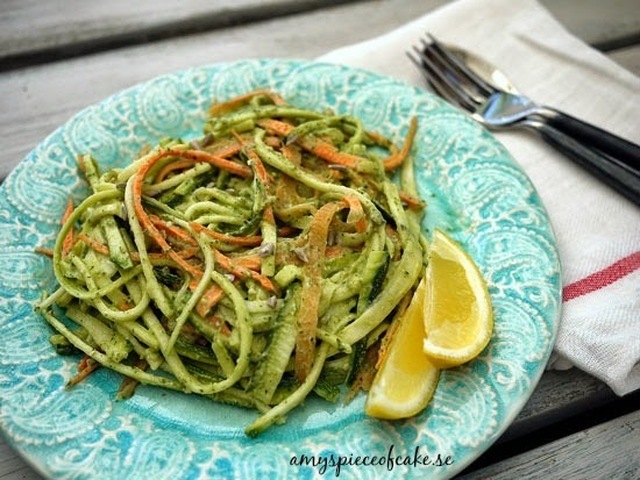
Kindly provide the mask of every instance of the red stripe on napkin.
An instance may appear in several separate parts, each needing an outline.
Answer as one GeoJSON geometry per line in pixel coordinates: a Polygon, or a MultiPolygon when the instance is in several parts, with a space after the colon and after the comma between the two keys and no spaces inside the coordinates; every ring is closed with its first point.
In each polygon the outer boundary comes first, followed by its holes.
{"type": "Polygon", "coordinates": [[[599,289],[605,287],[640,268],[640,251],[628,256],[603,269],[564,287],[563,292],[563,301],[568,301],[577,297],[590,293],[599,289]]]}

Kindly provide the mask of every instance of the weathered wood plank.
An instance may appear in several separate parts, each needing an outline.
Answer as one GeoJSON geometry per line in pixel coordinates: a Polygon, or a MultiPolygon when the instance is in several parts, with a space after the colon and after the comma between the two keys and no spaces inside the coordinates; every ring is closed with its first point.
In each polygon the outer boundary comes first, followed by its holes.
{"type": "Polygon", "coordinates": [[[365,3],[341,6],[317,12],[291,16],[263,22],[137,46],[4,73],[0,75],[0,138],[0,179],[5,177],[14,166],[47,135],[77,112],[127,87],[165,73],[204,64],[256,57],[283,57],[311,59],[335,48],[381,34],[408,21],[444,2],[446,0],[427,0],[420,3],[409,0],[393,0],[380,3],[375,9],[365,3]],[[353,28],[354,20],[367,17],[367,29],[353,28]],[[328,34],[327,25],[331,25],[331,34],[328,34]]]}
{"type": "MultiPolygon", "coordinates": [[[[0,130],[4,133],[0,138],[0,179],[5,177],[25,155],[47,135],[78,111],[122,89],[164,73],[203,64],[253,57],[287,57],[311,59],[334,48],[367,39],[397,27],[442,4],[448,0],[427,0],[420,2],[409,0],[384,0],[377,3],[375,9],[368,3],[356,3],[288,17],[137,46],[4,73],[0,75],[0,130]],[[367,29],[353,27],[354,19],[367,17],[367,29]],[[331,24],[331,34],[326,28],[331,24]]],[[[626,50],[616,60],[640,75],[640,45],[626,50]]]]}
{"type": "Polygon", "coordinates": [[[565,371],[549,371],[545,372],[533,393],[514,421],[497,442],[501,443],[519,438],[568,418],[583,414],[591,411],[602,405],[614,402],[618,399],[607,385],[591,376],[577,369],[573,369],[565,371]]]}
{"type": "MultiPolygon", "coordinates": [[[[214,2],[207,0],[192,0],[178,4],[169,0],[138,3],[133,15],[130,0],[58,0],[45,2],[38,0],[4,0],[0,20],[0,65],[7,59],[38,53],[37,59],[43,60],[42,54],[78,55],[82,52],[125,43],[141,42],[200,31],[210,30],[260,20],[266,18],[302,12],[344,3],[361,2],[367,0],[218,0],[214,2]]],[[[637,40],[640,29],[640,18],[636,0],[612,0],[605,2],[598,0],[542,0],[543,4],[575,34],[589,43],[611,48],[627,45],[631,39],[637,40]]],[[[366,2],[372,9],[385,8],[394,2],[376,2],[374,7],[370,0],[366,2]]],[[[423,3],[417,2],[425,12],[432,6],[431,2],[423,3]]]]}
{"type": "Polygon", "coordinates": [[[327,7],[332,5],[363,0],[216,0],[191,0],[179,3],[169,0],[157,0],[153,2],[138,2],[133,12],[130,0],[57,0],[44,2],[39,0],[4,0],[2,6],[2,15],[0,19],[0,64],[7,59],[39,52],[42,60],[42,53],[68,55],[76,55],[84,51],[126,43],[130,44],[185,34],[190,32],[203,31],[327,7]]]}
{"type": "Polygon", "coordinates": [[[640,410],[599,425],[582,431],[522,454],[460,477],[461,480],[478,480],[483,479],[500,480],[540,478],[549,479],[596,479],[601,478],[634,480],[640,478],[640,410]]]}
{"type": "Polygon", "coordinates": [[[38,480],[42,478],[35,470],[24,462],[21,457],[18,457],[14,450],[0,436],[0,480],[14,480],[18,479],[23,480],[38,480]]]}

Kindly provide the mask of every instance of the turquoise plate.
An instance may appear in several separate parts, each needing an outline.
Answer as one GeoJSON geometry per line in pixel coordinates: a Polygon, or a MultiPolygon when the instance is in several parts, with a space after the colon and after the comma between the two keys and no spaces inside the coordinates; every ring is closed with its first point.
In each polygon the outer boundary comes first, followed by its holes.
{"type": "Polygon", "coordinates": [[[44,476],[58,478],[248,479],[287,478],[446,478],[462,470],[498,438],[527,400],[542,373],[553,346],[560,307],[560,273],[556,247],[547,214],[532,184],[506,151],[487,131],[423,90],[368,72],[334,65],[280,60],[256,60],[207,66],[163,76],[117,94],[77,115],[47,138],[9,176],[0,189],[0,425],[10,443],[44,476]],[[444,372],[432,403],[419,417],[393,423],[368,418],[363,414],[364,395],[345,405],[310,399],[285,422],[255,439],[246,438],[242,431],[256,413],[213,403],[206,399],[142,386],[130,401],[113,401],[121,378],[113,372],[99,371],[86,382],[66,391],[63,385],[73,375],[77,360],[57,356],[48,341],[50,328],[32,309],[33,302],[56,285],[49,259],[33,252],[35,246],[51,246],[69,193],[77,200],[87,192],[74,167],[77,154],[92,151],[103,166],[124,166],[141,147],[167,136],[187,138],[199,135],[205,111],[213,99],[225,99],[263,86],[279,91],[289,102],[301,107],[349,112],[361,118],[367,127],[401,141],[411,116],[418,116],[420,126],[415,147],[416,172],[421,193],[428,202],[428,213],[423,226],[427,232],[437,226],[447,231],[470,252],[487,278],[495,312],[495,329],[492,340],[480,357],[466,366],[444,372]]]}

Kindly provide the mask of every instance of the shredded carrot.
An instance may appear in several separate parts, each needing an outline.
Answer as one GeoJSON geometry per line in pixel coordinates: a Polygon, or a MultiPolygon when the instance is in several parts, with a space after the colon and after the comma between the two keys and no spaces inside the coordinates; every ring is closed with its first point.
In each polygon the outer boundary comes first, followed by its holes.
{"type": "Polygon", "coordinates": [[[102,365],[89,356],[85,356],[81,360],[78,367],[78,373],[67,382],[65,388],[70,388],[75,385],[81,382],[102,365]]]}
{"type": "Polygon", "coordinates": [[[398,150],[388,138],[377,132],[367,131],[366,133],[369,138],[376,144],[384,148],[387,148],[394,152],[398,150]]]}
{"type": "Polygon", "coordinates": [[[272,205],[269,205],[264,209],[263,213],[263,217],[264,221],[265,221],[272,225],[275,225],[275,219],[272,205]]]}
{"type": "Polygon", "coordinates": [[[108,246],[101,243],[91,238],[84,234],[78,234],[77,238],[86,244],[93,250],[104,255],[109,255],[109,251],[108,246]]]}
{"type": "Polygon", "coordinates": [[[129,301],[123,300],[118,306],[119,309],[123,311],[125,311],[133,307],[133,305],[131,305],[129,301]]]}
{"type": "Polygon", "coordinates": [[[189,225],[196,231],[204,234],[214,239],[231,245],[246,246],[256,246],[261,244],[262,240],[262,236],[247,236],[245,237],[233,236],[215,231],[195,222],[191,222],[189,225]]]}
{"type": "Polygon", "coordinates": [[[291,125],[283,121],[272,119],[261,119],[257,121],[257,125],[265,129],[269,133],[277,135],[281,137],[285,137],[295,128],[291,125]]]}
{"type": "MultiPolygon", "coordinates": [[[[125,377],[121,383],[117,393],[116,398],[120,400],[124,400],[130,398],[135,392],[136,387],[141,383],[136,379],[129,377],[125,377]]],[[[146,370],[149,366],[146,360],[142,358],[139,358],[134,361],[133,365],[138,368],[142,370],[146,370]]]]}
{"type": "Polygon", "coordinates": [[[142,227],[164,252],[166,252],[179,266],[193,277],[200,278],[201,272],[175,252],[162,235],[146,213],[142,204],[142,190],[144,178],[152,166],[161,159],[169,155],[175,155],[179,156],[186,152],[171,150],[165,150],[151,157],[144,163],[141,166],[134,178],[133,187],[133,198],[135,214],[142,227]]]}
{"type": "Polygon", "coordinates": [[[228,324],[223,320],[216,316],[213,315],[206,318],[206,320],[211,326],[219,331],[223,335],[228,337],[231,333],[228,324]]]}
{"type": "Polygon", "coordinates": [[[273,180],[268,173],[259,155],[251,148],[247,148],[246,151],[249,158],[254,164],[258,178],[265,186],[269,186],[273,181],[273,180]]]}
{"type": "Polygon", "coordinates": [[[421,209],[425,207],[425,202],[420,198],[402,191],[400,191],[399,196],[403,203],[405,203],[409,208],[416,209],[421,209]]]}
{"type": "Polygon", "coordinates": [[[417,131],[417,127],[418,125],[416,117],[412,117],[406,138],[402,148],[397,152],[391,155],[384,160],[384,167],[386,171],[391,171],[399,167],[404,161],[407,158],[412,147],[414,138],[417,131]]]}
{"type": "MultiPolygon", "coordinates": [[[[63,241],[62,251],[62,255],[65,256],[68,254],[72,247],[74,242],[74,228],[71,228],[69,232],[65,237],[63,241]]],[[[61,224],[65,224],[73,212],[74,208],[73,201],[69,195],[67,202],[66,207],[61,219],[61,224]]]]}
{"type": "Polygon", "coordinates": [[[302,158],[300,150],[293,145],[286,145],[281,148],[282,153],[292,164],[299,166],[301,163],[302,158]]]}
{"type": "Polygon", "coordinates": [[[33,250],[37,253],[39,253],[48,256],[52,258],[54,254],[53,250],[48,248],[38,247],[37,247],[33,250]]]}
{"type": "Polygon", "coordinates": [[[187,244],[192,245],[197,245],[197,241],[189,234],[189,232],[182,228],[171,224],[154,215],[150,215],[149,217],[151,221],[155,226],[164,231],[169,235],[187,244]]]}
{"type": "Polygon", "coordinates": [[[264,143],[267,145],[273,148],[279,148],[281,144],[281,140],[278,136],[265,136],[264,143]]]}
{"type": "Polygon", "coordinates": [[[252,270],[259,271],[261,267],[262,263],[262,258],[258,256],[244,256],[240,257],[233,257],[232,261],[235,265],[252,270]]]}
{"type": "Polygon", "coordinates": [[[347,222],[354,224],[358,232],[362,232],[366,231],[367,227],[367,223],[365,214],[364,209],[360,201],[357,197],[352,195],[349,195],[344,198],[350,209],[349,214],[347,218],[347,222]]]}
{"type": "Polygon", "coordinates": [[[298,325],[294,362],[295,376],[300,383],[306,378],[313,362],[315,349],[316,333],[321,292],[321,278],[322,274],[320,260],[325,257],[330,223],[335,214],[349,205],[345,202],[340,201],[325,204],[317,211],[312,220],[308,235],[307,253],[308,261],[304,266],[305,273],[301,291],[301,303],[304,307],[299,309],[297,321],[298,325]]]}
{"type": "MultiPolygon", "coordinates": [[[[78,234],[77,240],[81,241],[94,251],[101,254],[105,255],[109,254],[108,246],[83,234],[78,234]]],[[[185,259],[191,258],[199,253],[199,247],[190,247],[176,252],[176,254],[185,259]]],[[[152,259],[165,259],[170,258],[166,253],[156,252],[151,252],[147,255],[152,259]]],[[[140,261],[139,252],[129,252],[131,260],[136,263],[140,261]]]]}
{"type": "Polygon", "coordinates": [[[211,153],[217,157],[222,158],[226,158],[230,157],[239,153],[242,147],[242,143],[237,142],[232,144],[221,146],[220,148],[216,149],[211,153]]]}
{"type": "Polygon", "coordinates": [[[208,163],[216,167],[244,178],[249,178],[252,174],[251,169],[241,164],[232,161],[218,155],[212,154],[208,152],[196,150],[189,150],[179,151],[178,149],[179,154],[185,158],[193,160],[194,163],[201,162],[208,163]]]}
{"type": "MultiPolygon", "coordinates": [[[[295,140],[296,144],[300,145],[303,149],[312,153],[330,164],[342,165],[346,167],[355,168],[363,159],[358,156],[339,151],[335,146],[328,142],[311,136],[304,136],[295,140]]],[[[262,119],[256,123],[268,131],[281,136],[286,136],[292,131],[294,127],[284,122],[271,119],[262,119]]]]}
{"type": "Polygon", "coordinates": [[[200,251],[200,247],[198,246],[192,246],[179,251],[178,252],[178,253],[182,258],[187,259],[191,258],[197,255],[200,251]]]}
{"type": "Polygon", "coordinates": [[[270,98],[275,105],[280,105],[285,103],[283,98],[270,90],[264,89],[260,89],[248,93],[244,95],[238,96],[230,100],[224,102],[212,104],[208,111],[211,116],[216,116],[230,112],[248,104],[252,99],[258,96],[266,96],[270,98]]]}
{"type": "Polygon", "coordinates": [[[216,249],[214,251],[215,259],[220,267],[238,277],[246,279],[251,279],[257,282],[266,290],[274,293],[279,291],[270,279],[254,270],[248,268],[234,262],[216,249]]]}
{"type": "Polygon", "coordinates": [[[194,162],[188,159],[179,159],[181,160],[174,161],[164,166],[156,176],[153,183],[159,183],[164,180],[169,174],[174,172],[177,170],[181,170],[191,166],[194,162]]]}
{"type": "MultiPolygon", "coordinates": [[[[268,278],[248,268],[233,262],[219,251],[217,249],[213,249],[216,261],[223,269],[241,278],[249,278],[255,280],[264,288],[269,291],[276,292],[277,288],[268,278]]],[[[196,242],[187,231],[177,226],[169,224],[156,216],[152,215],[149,217],[154,224],[172,236],[192,245],[196,244],[196,242]]],[[[203,308],[207,307],[206,312],[214,305],[209,305],[205,300],[203,308]]],[[[199,231],[211,231],[203,226],[199,231]]],[[[198,249],[193,253],[189,250],[190,256],[197,253],[198,249]]],[[[216,304],[219,299],[215,296],[210,299],[215,298],[216,304]]],[[[197,278],[201,278],[201,271],[200,274],[197,278]]],[[[185,258],[184,254],[181,258],[185,258]]]]}
{"type": "Polygon", "coordinates": [[[349,249],[341,245],[330,245],[332,246],[327,246],[325,254],[326,258],[334,258],[343,255],[349,251],[349,249]]]}
{"type": "Polygon", "coordinates": [[[340,151],[333,145],[325,141],[310,137],[304,137],[296,142],[304,149],[312,153],[331,164],[340,165],[351,168],[355,168],[363,159],[355,155],[348,154],[340,151]]]}
{"type": "Polygon", "coordinates": [[[299,230],[292,226],[288,225],[282,227],[278,229],[278,236],[281,237],[287,237],[294,234],[294,233],[299,230]]]}
{"type": "Polygon", "coordinates": [[[230,133],[231,133],[235,140],[237,145],[239,145],[242,149],[248,143],[248,139],[241,137],[243,136],[236,131],[237,130],[232,129],[230,133]]]}
{"type": "MultiPolygon", "coordinates": [[[[196,308],[196,312],[204,318],[208,313],[224,296],[224,291],[218,285],[214,285],[205,291],[196,308]]],[[[197,286],[197,282],[192,282],[192,291],[197,286]]]]}
{"type": "MultiPolygon", "coordinates": [[[[230,259],[225,256],[216,249],[213,249],[216,261],[222,268],[235,275],[241,278],[250,278],[256,281],[264,288],[273,292],[277,291],[275,285],[267,278],[254,271],[239,264],[233,265],[230,259]]],[[[190,284],[190,288],[193,292],[197,286],[198,282],[202,277],[203,272],[198,268],[183,260],[196,253],[200,250],[188,249],[183,251],[165,250],[165,255],[169,255],[176,263],[191,275],[193,279],[190,284]],[[183,254],[189,251],[189,255],[183,254]],[[178,257],[182,261],[177,261],[178,257]],[[189,268],[184,268],[186,264],[189,268]]],[[[207,290],[199,302],[196,310],[201,316],[205,316],[211,308],[217,304],[225,294],[219,286],[213,286],[207,290]]],[[[196,240],[191,237],[187,231],[174,225],[171,225],[156,216],[152,215],[147,218],[152,225],[156,225],[168,233],[188,243],[194,244],[196,240]]],[[[197,230],[211,232],[211,230],[194,223],[191,225],[198,225],[197,230]]]]}

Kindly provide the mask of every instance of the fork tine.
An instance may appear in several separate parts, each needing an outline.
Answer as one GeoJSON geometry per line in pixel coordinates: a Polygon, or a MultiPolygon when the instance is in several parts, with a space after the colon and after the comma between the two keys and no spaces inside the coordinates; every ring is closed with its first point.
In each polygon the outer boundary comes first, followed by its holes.
{"type": "Polygon", "coordinates": [[[474,111],[477,105],[476,100],[472,97],[462,88],[457,80],[447,75],[448,70],[435,63],[433,59],[429,57],[425,51],[426,43],[422,40],[423,48],[421,49],[414,45],[413,50],[419,59],[417,59],[408,53],[409,57],[418,67],[435,91],[449,102],[454,104],[465,110],[474,111]]]}
{"type": "Polygon", "coordinates": [[[406,52],[407,55],[423,75],[425,79],[435,92],[449,102],[455,105],[458,105],[459,99],[446,84],[437,79],[437,74],[433,72],[427,64],[421,60],[422,55],[419,49],[413,45],[413,49],[417,56],[417,57],[410,52],[406,52]]]}
{"type": "Polygon", "coordinates": [[[431,34],[427,32],[427,35],[431,42],[430,45],[425,47],[437,53],[439,59],[447,63],[460,74],[469,82],[473,83],[480,92],[485,96],[489,96],[496,92],[496,88],[487,82],[464,64],[461,60],[431,34]]]}
{"type": "Polygon", "coordinates": [[[481,88],[464,73],[450,60],[452,56],[448,56],[443,52],[442,48],[438,49],[433,43],[429,43],[423,39],[421,40],[422,46],[423,56],[431,60],[433,69],[441,72],[443,77],[456,91],[459,95],[463,95],[469,101],[476,105],[484,103],[488,96],[485,92],[485,90],[481,88]]]}

